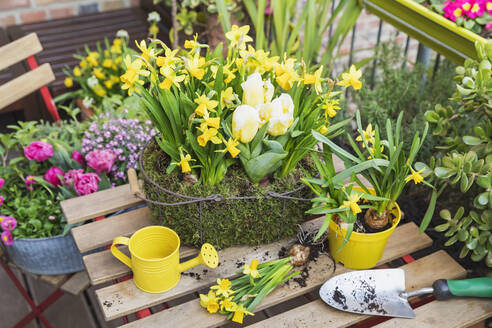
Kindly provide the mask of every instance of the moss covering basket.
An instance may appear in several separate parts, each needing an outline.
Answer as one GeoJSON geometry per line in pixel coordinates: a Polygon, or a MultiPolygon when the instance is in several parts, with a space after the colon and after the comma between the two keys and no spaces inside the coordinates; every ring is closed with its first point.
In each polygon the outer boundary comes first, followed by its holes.
{"type": "MultiPolygon", "coordinates": [[[[198,246],[205,242],[212,243],[215,247],[222,248],[240,244],[253,245],[271,242],[294,234],[297,230],[297,224],[303,221],[304,214],[311,206],[310,200],[312,194],[309,188],[305,188],[300,180],[304,176],[300,167],[286,177],[255,185],[250,182],[241,166],[235,165],[230,167],[223,181],[214,186],[187,183],[185,177],[175,169],[170,175],[165,172],[170,160],[155,142],[150,142],[141,154],[140,161],[144,180],[143,186],[146,199],[156,223],[169,227],[177,232],[184,244],[198,246]]],[[[308,162],[302,162],[304,168],[309,169],[308,162]]]]}

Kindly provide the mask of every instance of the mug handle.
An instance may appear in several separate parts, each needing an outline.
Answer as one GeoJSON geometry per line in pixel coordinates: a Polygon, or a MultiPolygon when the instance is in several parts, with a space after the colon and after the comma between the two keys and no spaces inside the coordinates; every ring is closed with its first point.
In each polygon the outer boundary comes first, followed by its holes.
{"type": "Polygon", "coordinates": [[[128,245],[130,239],[126,237],[121,237],[121,236],[115,238],[111,246],[111,253],[119,260],[126,265],[131,269],[131,259],[120,251],[116,246],[117,244],[128,245]]]}

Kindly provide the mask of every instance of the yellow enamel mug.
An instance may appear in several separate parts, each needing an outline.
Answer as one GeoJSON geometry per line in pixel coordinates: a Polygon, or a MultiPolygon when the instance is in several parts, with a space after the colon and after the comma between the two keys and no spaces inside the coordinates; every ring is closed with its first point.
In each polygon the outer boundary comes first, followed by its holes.
{"type": "Polygon", "coordinates": [[[199,255],[195,258],[183,263],[179,263],[179,257],[180,239],[176,232],[166,227],[160,226],[149,226],[136,231],[130,238],[124,237],[116,237],[113,242],[111,247],[111,251],[114,256],[126,265],[132,269],[134,282],[137,287],[146,292],[153,293],[159,293],[167,291],[174,287],[179,282],[182,272],[198,265],[203,264],[211,268],[216,268],[219,262],[218,255],[215,249],[212,245],[207,243],[203,244],[199,255]],[[121,252],[115,245],[128,245],[131,256],[130,258],[121,252]]]}

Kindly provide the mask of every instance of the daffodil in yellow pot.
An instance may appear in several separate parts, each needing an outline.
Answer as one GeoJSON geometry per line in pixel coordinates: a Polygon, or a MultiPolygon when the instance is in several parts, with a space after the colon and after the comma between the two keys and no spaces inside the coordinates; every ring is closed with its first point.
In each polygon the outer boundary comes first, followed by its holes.
{"type": "Polygon", "coordinates": [[[331,255],[337,261],[352,269],[367,269],[375,266],[381,258],[388,239],[400,221],[402,213],[396,201],[407,183],[411,181],[425,184],[431,188],[432,194],[431,200],[423,221],[432,216],[435,207],[436,195],[435,188],[423,179],[423,170],[414,170],[412,166],[416,156],[424,141],[428,129],[426,125],[421,137],[418,132],[414,138],[408,154],[403,151],[403,142],[400,138],[402,112],[399,116],[395,128],[388,119],[386,124],[387,134],[386,139],[380,139],[378,125],[373,129],[371,124],[363,131],[360,122],[360,116],[358,111],[356,117],[359,135],[355,141],[348,135],[349,141],[354,151],[355,156],[335,144],[320,133],[313,131],[313,136],[323,144],[323,157],[312,155],[321,176],[317,178],[310,177],[303,180],[317,195],[312,209],[308,213],[326,215],[326,219],[315,238],[320,238],[327,230],[331,255]],[[334,154],[340,157],[346,165],[346,169],[338,173],[334,170],[333,159],[334,154]],[[361,181],[360,175],[368,181],[365,185],[361,181]],[[363,147],[357,146],[358,141],[363,147]]]}

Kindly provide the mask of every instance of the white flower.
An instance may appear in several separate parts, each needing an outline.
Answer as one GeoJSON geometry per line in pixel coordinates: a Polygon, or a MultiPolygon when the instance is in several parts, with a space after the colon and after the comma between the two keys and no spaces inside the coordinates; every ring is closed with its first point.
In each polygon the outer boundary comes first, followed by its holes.
{"type": "Polygon", "coordinates": [[[97,78],[93,75],[87,79],[87,82],[88,86],[92,88],[92,87],[96,86],[99,82],[97,78]]]}
{"type": "Polygon", "coordinates": [[[84,96],[83,102],[83,106],[87,107],[87,108],[91,107],[94,101],[94,99],[90,97],[86,96],[85,98],[84,96]]]}
{"type": "Polygon", "coordinates": [[[277,136],[284,135],[292,124],[294,120],[293,114],[294,112],[294,105],[291,96],[288,94],[284,93],[270,103],[263,107],[263,114],[260,109],[260,115],[263,120],[268,117],[268,128],[267,133],[273,136],[277,136]]]}
{"type": "Polygon", "coordinates": [[[251,141],[255,136],[258,130],[260,124],[260,120],[258,115],[258,111],[253,107],[248,105],[241,105],[236,108],[233,114],[232,121],[232,129],[233,137],[237,139],[243,143],[247,143],[251,141]]]}
{"type": "Polygon", "coordinates": [[[266,80],[268,81],[265,81],[263,86],[264,88],[264,103],[272,102],[270,101],[272,100],[274,93],[274,87],[272,83],[271,84],[270,79],[266,80]]]}
{"type": "Polygon", "coordinates": [[[160,22],[161,20],[161,18],[159,14],[155,11],[149,13],[147,18],[148,22],[155,23],[160,22]]]}
{"type": "Polygon", "coordinates": [[[118,38],[129,39],[129,35],[127,31],[123,29],[117,31],[116,36],[118,38]]]}
{"type": "Polygon", "coordinates": [[[247,80],[240,85],[243,89],[243,104],[245,104],[253,107],[257,107],[258,105],[266,103],[271,101],[274,92],[274,88],[269,79],[265,83],[262,79],[261,74],[257,72],[248,76],[247,80]]]}

